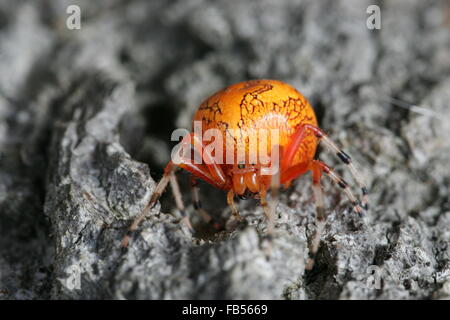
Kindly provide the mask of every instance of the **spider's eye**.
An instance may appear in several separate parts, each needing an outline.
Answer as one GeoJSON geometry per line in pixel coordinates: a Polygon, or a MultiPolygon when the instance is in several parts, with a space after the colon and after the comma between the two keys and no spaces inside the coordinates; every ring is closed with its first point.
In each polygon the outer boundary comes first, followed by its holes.
{"type": "Polygon", "coordinates": [[[245,168],[245,164],[238,164],[238,169],[244,169],[245,168]]]}

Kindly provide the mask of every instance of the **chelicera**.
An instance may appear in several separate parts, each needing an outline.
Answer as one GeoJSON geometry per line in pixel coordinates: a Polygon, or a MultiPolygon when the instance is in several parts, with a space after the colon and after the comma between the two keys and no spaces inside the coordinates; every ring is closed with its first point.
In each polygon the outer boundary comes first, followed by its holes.
{"type": "Polygon", "coordinates": [[[241,221],[240,216],[234,201],[235,196],[259,198],[268,222],[268,235],[272,232],[275,207],[280,186],[288,187],[293,180],[307,172],[312,171],[312,186],[317,212],[317,232],[310,246],[311,260],[316,254],[325,219],[324,198],[321,186],[321,178],[324,173],[343,190],[358,213],[367,208],[367,190],[349,155],[339,148],[318,126],[317,119],[313,109],[305,97],[293,87],[280,81],[272,80],[253,80],[234,84],[212,95],[201,104],[193,118],[193,124],[201,124],[201,135],[212,129],[225,137],[220,144],[226,152],[218,157],[216,151],[212,152],[205,141],[192,132],[184,136],[181,144],[198,155],[201,161],[192,161],[192,156],[181,156],[175,162],[173,158],[166,166],[163,177],[158,184],[149,203],[140,215],[135,219],[123,241],[124,246],[128,245],[130,233],[137,229],[140,223],[155,204],[168,184],[171,184],[177,206],[189,228],[190,223],[184,212],[184,207],[174,172],[178,167],[191,173],[192,178],[194,207],[205,217],[209,219],[201,208],[196,180],[200,179],[215,187],[227,191],[227,201],[234,216],[241,221]],[[350,189],[348,183],[323,162],[314,158],[318,142],[323,142],[349,169],[361,191],[361,202],[356,198],[350,189]],[[262,131],[269,132],[277,131],[276,140],[271,136],[264,144],[262,131]],[[254,153],[260,153],[262,149],[269,154],[271,160],[264,162],[254,153]],[[225,153],[229,156],[231,151],[231,161],[225,161],[225,153]],[[256,136],[256,146],[249,141],[256,136]],[[267,193],[271,193],[271,200],[267,201],[267,193]],[[244,154],[243,158],[238,159],[240,154],[244,154]],[[275,167],[279,170],[270,171],[275,167]]]}

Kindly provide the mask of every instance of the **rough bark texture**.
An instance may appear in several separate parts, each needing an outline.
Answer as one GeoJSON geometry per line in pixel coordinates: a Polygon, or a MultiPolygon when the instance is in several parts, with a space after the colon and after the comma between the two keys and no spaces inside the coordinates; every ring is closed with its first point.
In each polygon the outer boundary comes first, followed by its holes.
{"type": "MultiPolygon", "coordinates": [[[[124,298],[155,299],[190,298],[243,298],[304,299],[447,298],[450,293],[450,207],[449,196],[450,174],[450,5],[448,1],[380,1],[382,30],[367,30],[367,8],[373,1],[270,1],[145,0],[123,1],[15,1],[1,0],[0,5],[0,299],[124,298]],[[187,207],[198,230],[206,229],[194,236],[180,223],[169,191],[161,201],[141,227],[127,252],[120,251],[120,241],[131,219],[144,208],[171,152],[170,133],[176,127],[189,127],[192,114],[203,98],[228,84],[252,78],[282,79],[301,90],[317,111],[322,128],[354,157],[371,190],[371,208],[362,219],[352,213],[341,191],[325,182],[328,218],[314,270],[304,272],[308,240],[314,232],[314,205],[309,174],[281,194],[271,259],[267,260],[261,245],[265,224],[261,208],[251,201],[239,204],[248,225],[230,233],[212,234],[187,207]],[[77,3],[81,9],[81,30],[66,29],[66,7],[77,3]],[[394,98],[424,107],[426,112],[405,108],[394,98]],[[378,287],[371,286],[371,269],[382,277],[378,287]]],[[[230,214],[224,203],[224,194],[202,184],[204,206],[216,217],[226,219],[230,214]]],[[[348,176],[336,158],[322,149],[318,156],[348,176]]],[[[186,204],[191,204],[189,188],[183,183],[186,204]]]]}

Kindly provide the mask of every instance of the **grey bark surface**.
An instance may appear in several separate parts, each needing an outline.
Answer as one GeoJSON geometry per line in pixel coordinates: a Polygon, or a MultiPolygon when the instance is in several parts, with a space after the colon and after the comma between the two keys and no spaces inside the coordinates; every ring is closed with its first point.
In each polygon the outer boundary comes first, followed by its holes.
{"type": "MultiPolygon", "coordinates": [[[[450,189],[450,5],[448,1],[378,1],[381,10],[382,30],[368,30],[366,9],[374,1],[209,1],[205,0],[173,1],[54,1],[36,1],[0,1],[0,299],[394,299],[448,298],[450,294],[450,189]],[[321,127],[354,158],[370,189],[370,209],[362,218],[353,213],[345,196],[330,183],[324,182],[328,218],[314,269],[305,273],[308,243],[315,230],[315,211],[309,174],[298,179],[289,189],[282,191],[278,207],[271,259],[266,259],[263,240],[266,225],[262,209],[253,201],[240,201],[239,207],[248,224],[235,230],[213,234],[194,214],[186,175],[180,174],[183,197],[198,233],[193,236],[180,220],[169,190],[139,228],[126,252],[119,245],[133,217],[145,207],[170,156],[172,130],[179,127],[189,128],[191,116],[203,98],[231,83],[258,78],[274,78],[294,85],[310,100],[318,115],[321,127]],[[66,7],[75,4],[81,7],[81,30],[68,30],[66,7]],[[411,103],[406,108],[397,100],[411,103]]],[[[202,204],[214,216],[225,223],[230,216],[223,193],[201,183],[202,204]]],[[[333,154],[321,149],[317,155],[352,182],[344,167],[333,154]]]]}

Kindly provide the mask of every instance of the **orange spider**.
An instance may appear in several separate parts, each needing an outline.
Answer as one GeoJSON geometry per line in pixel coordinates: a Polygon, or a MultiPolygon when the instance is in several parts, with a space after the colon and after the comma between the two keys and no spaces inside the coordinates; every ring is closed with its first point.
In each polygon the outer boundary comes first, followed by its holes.
{"type": "Polygon", "coordinates": [[[311,245],[311,257],[316,254],[325,218],[323,193],[319,182],[323,172],[342,188],[358,213],[362,213],[362,208],[345,181],[323,162],[314,159],[318,142],[322,141],[347,165],[362,191],[362,207],[367,208],[367,189],[364,185],[349,156],[334,144],[318,126],[314,110],[304,96],[294,88],[284,82],[273,80],[253,80],[234,84],[212,95],[201,104],[193,118],[193,132],[185,135],[180,145],[184,150],[176,160],[172,159],[165,168],[164,175],[158,184],[149,203],[141,214],[135,219],[123,241],[124,246],[128,245],[129,237],[157,201],[170,181],[177,206],[189,226],[189,221],[185,214],[180,192],[174,173],[176,168],[181,168],[191,173],[195,208],[201,210],[196,183],[196,177],[203,180],[215,187],[227,191],[227,201],[235,217],[242,220],[234,203],[234,196],[259,198],[268,221],[268,235],[272,233],[275,204],[280,184],[287,187],[292,180],[309,171],[312,171],[313,189],[317,211],[317,231],[311,245]],[[209,131],[221,135],[223,139],[214,134],[215,149],[206,143],[204,137],[209,131]],[[266,153],[270,157],[270,161],[262,161],[261,153],[266,153]],[[197,161],[193,161],[192,153],[186,157],[185,150],[193,151],[197,161]],[[269,189],[272,195],[271,203],[266,200],[269,189]],[[273,135],[262,135],[263,131],[277,134],[273,135]],[[226,156],[220,149],[226,150],[226,156]]]}

